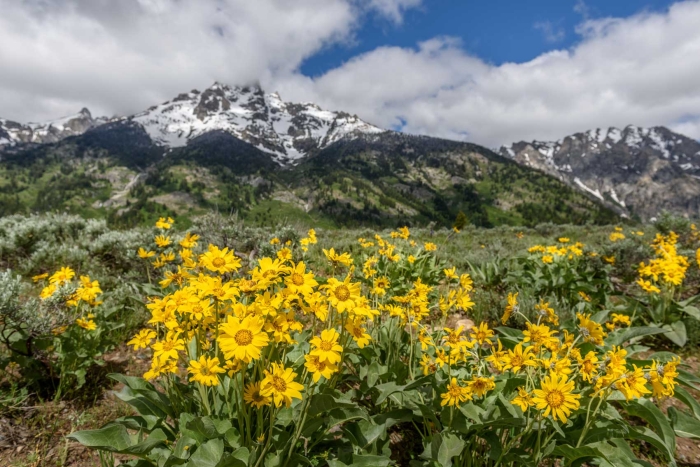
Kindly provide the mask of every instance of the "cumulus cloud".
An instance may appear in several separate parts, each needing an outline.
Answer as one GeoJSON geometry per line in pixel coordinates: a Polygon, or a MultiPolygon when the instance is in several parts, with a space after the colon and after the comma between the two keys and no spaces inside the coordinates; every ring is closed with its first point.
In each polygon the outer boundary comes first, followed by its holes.
{"type": "Polygon", "coordinates": [[[493,146],[523,139],[556,139],[571,133],[597,127],[636,125],[667,125],[696,138],[700,138],[700,31],[700,1],[676,3],[664,13],[643,13],[627,18],[606,18],[586,21],[577,28],[582,40],[572,49],[551,51],[525,63],[507,63],[497,67],[469,54],[453,38],[438,38],[421,44],[415,49],[382,47],[362,55],[310,82],[295,78],[288,92],[305,92],[308,98],[357,113],[380,125],[400,128],[405,131],[469,140],[493,146]]]}
{"type": "Polygon", "coordinates": [[[354,40],[358,25],[371,13],[399,23],[406,9],[420,6],[419,0],[206,0],[123,0],[116,2],[105,0],[0,0],[0,64],[0,115],[22,121],[54,117],[75,111],[84,105],[101,114],[129,114],[195,87],[203,87],[216,80],[236,85],[259,80],[267,90],[278,90],[286,100],[316,102],[326,108],[351,111],[376,124],[405,131],[473,141],[493,147],[522,139],[552,139],[596,127],[635,125],[665,125],[700,139],[700,29],[700,1],[678,2],[663,13],[643,13],[627,18],[584,19],[577,30],[580,40],[573,48],[548,52],[528,62],[493,65],[467,52],[458,39],[438,36],[412,48],[380,47],[356,57],[316,78],[308,78],[299,72],[300,63],[327,46],[354,40]]]}
{"type": "Polygon", "coordinates": [[[99,113],[121,113],[132,112],[197,86],[207,85],[216,80],[232,83],[269,82],[272,76],[292,74],[304,59],[331,44],[351,40],[359,19],[371,11],[386,15],[393,21],[407,8],[418,4],[419,0],[254,0],[24,0],[0,0],[0,64],[0,109],[4,117],[22,120],[54,117],[62,112],[74,112],[85,104],[99,113]]]}

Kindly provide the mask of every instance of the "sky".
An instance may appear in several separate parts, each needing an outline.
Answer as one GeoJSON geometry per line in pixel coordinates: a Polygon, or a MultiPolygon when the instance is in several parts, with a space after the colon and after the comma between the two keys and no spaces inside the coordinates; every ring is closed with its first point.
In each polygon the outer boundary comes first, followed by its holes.
{"type": "Polygon", "coordinates": [[[529,1],[413,0],[0,0],[0,117],[21,122],[51,120],[88,107],[94,115],[131,115],[191,89],[204,89],[216,81],[234,85],[260,83],[267,92],[278,91],[285,101],[314,102],[330,110],[345,110],[383,128],[469,141],[492,147],[522,140],[551,140],[591,128],[662,125],[700,140],[700,0],[673,1],[651,0],[533,0],[529,1]]]}

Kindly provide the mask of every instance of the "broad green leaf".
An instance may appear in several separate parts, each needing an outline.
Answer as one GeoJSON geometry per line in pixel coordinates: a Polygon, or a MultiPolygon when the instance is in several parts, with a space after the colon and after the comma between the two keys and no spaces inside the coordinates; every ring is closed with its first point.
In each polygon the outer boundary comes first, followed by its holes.
{"type": "Polygon", "coordinates": [[[606,441],[601,441],[593,444],[589,444],[589,446],[601,452],[605,457],[599,460],[600,466],[613,467],[635,467],[632,459],[617,447],[610,444],[606,441]]]}
{"type": "Polygon", "coordinates": [[[360,467],[387,467],[391,462],[390,458],[384,456],[368,455],[363,455],[353,454],[350,463],[347,464],[338,460],[328,460],[328,467],[343,467],[347,466],[360,467]]]}
{"type": "Polygon", "coordinates": [[[610,310],[601,310],[591,316],[591,319],[596,322],[602,324],[606,321],[608,316],[610,312],[610,310]]]}
{"type": "Polygon", "coordinates": [[[693,388],[700,391],[700,378],[689,372],[678,368],[679,377],[678,375],[678,381],[685,385],[693,388]]]}
{"type": "Polygon", "coordinates": [[[365,419],[366,421],[367,417],[366,412],[359,408],[338,408],[330,411],[328,415],[328,419],[329,427],[331,427],[354,420],[365,419]]]}
{"type": "Polygon", "coordinates": [[[683,347],[687,341],[687,337],[686,328],[684,322],[679,320],[669,325],[664,325],[663,328],[665,331],[664,336],[666,337],[679,347],[683,347]]]}
{"type": "Polygon", "coordinates": [[[450,433],[443,432],[442,434],[437,434],[435,435],[431,444],[431,451],[434,459],[443,467],[451,467],[453,457],[460,455],[464,447],[465,443],[460,437],[450,433]]]}
{"type": "Polygon", "coordinates": [[[348,424],[343,427],[344,431],[352,436],[360,448],[365,448],[387,432],[384,425],[377,425],[367,420],[360,420],[360,421],[348,424]]]}
{"type": "Polygon", "coordinates": [[[582,446],[577,448],[569,445],[559,445],[552,452],[553,455],[557,457],[565,457],[569,464],[575,461],[586,459],[592,459],[601,458],[607,460],[604,454],[599,450],[593,447],[587,446],[582,446]]]}
{"type": "Polygon", "coordinates": [[[674,397],[676,398],[685,404],[691,409],[694,416],[700,421],[700,403],[689,393],[683,388],[677,385],[674,390],[674,397]]]}
{"type": "Polygon", "coordinates": [[[700,320],[700,309],[694,306],[686,306],[682,308],[684,312],[697,320],[700,320]]]}
{"type": "Polygon", "coordinates": [[[223,441],[218,439],[212,439],[201,445],[197,449],[190,458],[188,463],[188,467],[216,467],[223,457],[224,449],[223,441]]]}
{"type": "Polygon", "coordinates": [[[86,430],[72,433],[67,437],[78,442],[87,447],[117,452],[128,448],[132,443],[131,439],[125,426],[121,425],[111,425],[97,430],[86,430]]]}
{"type": "Polygon", "coordinates": [[[676,448],[675,439],[675,434],[665,415],[649,400],[643,398],[636,401],[631,401],[622,404],[630,415],[637,416],[643,419],[652,426],[654,430],[663,442],[672,458],[676,448]]]}
{"type": "Polygon", "coordinates": [[[157,429],[145,440],[139,443],[136,439],[129,435],[125,426],[121,425],[110,425],[98,430],[87,430],[74,433],[67,437],[82,444],[87,447],[113,452],[131,454],[138,456],[143,456],[148,453],[155,447],[163,443],[167,438],[161,429],[157,429]]]}
{"type": "Polygon", "coordinates": [[[356,407],[356,404],[339,400],[329,394],[317,394],[313,396],[308,413],[310,417],[314,417],[324,412],[339,408],[349,408],[356,407]]]}
{"type": "MultiPolygon", "coordinates": [[[[637,426],[638,427],[632,427],[629,432],[627,438],[630,439],[636,439],[645,441],[653,446],[661,453],[663,453],[667,460],[673,465],[675,465],[674,456],[674,451],[670,450],[668,445],[663,441],[659,435],[649,428],[637,426]]],[[[674,442],[675,444],[675,437],[674,442]]]]}
{"type": "Polygon", "coordinates": [[[605,341],[610,345],[620,345],[634,338],[648,335],[652,335],[666,333],[667,331],[661,328],[652,326],[644,326],[636,327],[636,326],[618,330],[609,334],[605,341]]]}
{"type": "Polygon", "coordinates": [[[380,405],[391,395],[397,392],[402,392],[405,388],[405,386],[400,386],[393,382],[389,382],[387,383],[381,384],[374,387],[380,392],[375,402],[376,405],[380,405]]]}
{"type": "Polygon", "coordinates": [[[684,413],[679,411],[674,407],[669,407],[668,414],[671,419],[671,423],[675,432],[678,436],[683,438],[700,439],[700,421],[687,415],[684,413]]]}

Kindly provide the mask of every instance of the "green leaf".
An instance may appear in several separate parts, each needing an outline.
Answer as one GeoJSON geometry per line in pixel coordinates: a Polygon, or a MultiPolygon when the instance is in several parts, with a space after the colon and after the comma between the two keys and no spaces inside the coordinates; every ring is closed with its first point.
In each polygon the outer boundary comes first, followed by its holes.
{"type": "Polygon", "coordinates": [[[329,428],[331,427],[354,420],[362,419],[366,419],[368,418],[366,414],[362,409],[358,408],[338,408],[330,411],[328,417],[329,428]]]}
{"type": "Polygon", "coordinates": [[[694,416],[700,421],[700,403],[689,393],[683,388],[677,385],[674,390],[674,397],[679,400],[685,404],[691,409],[694,416]]]}
{"type": "Polygon", "coordinates": [[[390,464],[391,460],[390,458],[384,456],[368,455],[364,455],[352,454],[351,463],[347,464],[338,460],[328,460],[328,467],[343,467],[347,466],[360,467],[386,467],[390,464]]]}
{"type": "Polygon", "coordinates": [[[610,310],[601,310],[591,316],[591,320],[592,320],[598,323],[602,324],[606,321],[608,316],[610,312],[610,310]]]}
{"type": "Polygon", "coordinates": [[[133,443],[126,429],[123,425],[112,425],[96,430],[87,430],[71,433],[68,438],[76,441],[87,447],[109,451],[118,452],[127,448],[133,443]]]}
{"type": "Polygon", "coordinates": [[[678,381],[685,385],[693,388],[700,391],[700,378],[687,371],[680,369],[678,369],[679,376],[677,377],[678,381]]]}
{"type": "Polygon", "coordinates": [[[317,394],[313,396],[308,413],[310,417],[314,417],[324,412],[339,408],[349,408],[356,407],[356,404],[349,402],[341,401],[329,394],[317,394]]]}
{"type": "Polygon", "coordinates": [[[375,402],[376,405],[380,405],[382,403],[391,395],[397,392],[400,392],[404,390],[406,386],[400,386],[393,382],[389,382],[387,383],[381,384],[374,387],[380,392],[375,402]]]}
{"type": "Polygon", "coordinates": [[[218,439],[212,439],[201,445],[197,449],[191,457],[188,463],[188,467],[216,467],[223,457],[224,447],[223,441],[218,439]]]}
{"type": "Polygon", "coordinates": [[[684,312],[697,320],[700,320],[700,309],[694,306],[686,306],[682,308],[684,312]]]}
{"type": "Polygon", "coordinates": [[[610,345],[620,345],[634,338],[649,335],[661,334],[667,332],[667,331],[661,328],[653,326],[644,326],[636,327],[636,326],[618,330],[609,334],[605,341],[610,345]]]}
{"type": "Polygon", "coordinates": [[[669,451],[669,446],[652,430],[650,428],[637,426],[631,428],[628,434],[628,439],[637,439],[642,440],[652,445],[670,461],[672,465],[676,465],[673,459],[673,451],[669,451]]]}
{"type": "Polygon", "coordinates": [[[250,451],[246,447],[241,447],[235,451],[229,456],[222,458],[215,467],[247,467],[250,455],[250,451]]]}
{"type": "Polygon", "coordinates": [[[110,425],[98,430],[87,430],[73,433],[67,437],[82,444],[87,447],[118,453],[131,454],[142,457],[148,453],[155,447],[163,443],[167,438],[163,431],[159,429],[154,430],[152,434],[145,440],[139,443],[129,435],[124,425],[110,425]]]}
{"type": "Polygon", "coordinates": [[[693,439],[700,439],[700,421],[687,415],[684,413],[679,411],[674,407],[669,407],[668,414],[671,419],[671,423],[675,432],[679,437],[693,439]]]}
{"type": "Polygon", "coordinates": [[[369,365],[367,377],[366,381],[369,387],[374,387],[380,375],[386,373],[387,368],[379,365],[379,363],[375,360],[369,365]]]}
{"type": "Polygon", "coordinates": [[[679,320],[669,325],[664,325],[663,329],[667,331],[664,334],[667,338],[680,347],[682,347],[686,344],[687,340],[687,336],[686,329],[684,322],[679,320]]]}
{"type": "Polygon", "coordinates": [[[599,461],[600,467],[635,467],[635,466],[631,458],[618,447],[610,444],[606,441],[603,441],[588,445],[601,452],[605,457],[599,461]]]}
{"type": "Polygon", "coordinates": [[[343,430],[353,438],[359,447],[364,449],[378,439],[378,438],[386,433],[386,429],[384,425],[378,425],[366,420],[360,420],[359,422],[351,423],[343,427],[343,430]]]}
{"type": "Polygon", "coordinates": [[[453,434],[444,432],[441,434],[435,434],[431,443],[431,451],[434,459],[443,467],[452,467],[452,457],[460,455],[466,443],[459,437],[453,434]]]}
{"type": "Polygon", "coordinates": [[[593,447],[587,446],[583,446],[576,448],[569,445],[559,445],[552,452],[553,456],[566,458],[569,463],[580,460],[594,458],[601,458],[607,460],[604,454],[599,450],[593,447]]]}
{"type": "Polygon", "coordinates": [[[676,448],[675,439],[675,434],[665,415],[648,399],[641,398],[637,401],[632,401],[622,404],[630,415],[637,416],[643,419],[652,426],[654,430],[663,442],[672,460],[676,448]]]}

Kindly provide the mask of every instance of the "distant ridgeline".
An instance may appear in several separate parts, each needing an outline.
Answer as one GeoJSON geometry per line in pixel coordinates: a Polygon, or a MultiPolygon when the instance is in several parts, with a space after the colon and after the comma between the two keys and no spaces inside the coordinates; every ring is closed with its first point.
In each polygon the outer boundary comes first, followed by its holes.
{"type": "Polygon", "coordinates": [[[574,135],[554,143],[515,143],[496,152],[474,144],[386,131],[345,112],[326,111],[311,103],[285,103],[277,93],[266,94],[258,87],[231,87],[217,83],[202,92],[194,90],[133,116],[109,119],[92,117],[86,109],[74,116],[42,124],[21,124],[0,119],[0,214],[57,210],[107,218],[115,225],[129,226],[151,221],[164,213],[188,218],[212,210],[237,213],[252,222],[271,224],[284,219],[329,227],[420,225],[451,226],[460,212],[465,213],[470,223],[483,227],[505,224],[532,226],[541,223],[601,224],[618,222],[621,216],[647,220],[665,210],[696,216],[700,197],[700,144],[663,128],[596,131],[574,135]]]}

